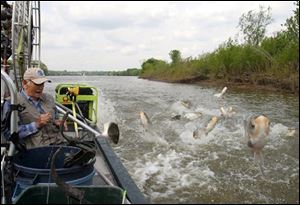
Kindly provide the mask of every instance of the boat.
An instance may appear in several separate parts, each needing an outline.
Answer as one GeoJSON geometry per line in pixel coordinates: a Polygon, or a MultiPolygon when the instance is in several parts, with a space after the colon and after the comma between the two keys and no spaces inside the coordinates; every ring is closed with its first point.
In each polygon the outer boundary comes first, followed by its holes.
{"type": "MultiPolygon", "coordinates": [[[[65,131],[62,123],[59,130],[64,138],[64,144],[36,147],[28,149],[15,138],[18,134],[18,111],[20,107],[17,100],[17,94],[20,90],[23,73],[28,67],[41,67],[41,36],[40,1],[15,1],[11,4],[1,0],[1,110],[7,96],[11,99],[11,112],[9,117],[1,126],[1,203],[28,204],[56,203],[63,204],[83,203],[100,204],[144,204],[148,202],[132,178],[119,157],[114,151],[112,144],[118,144],[120,132],[117,123],[107,121],[101,129],[97,124],[97,117],[101,110],[98,106],[98,88],[89,85],[70,82],[58,84],[53,95],[60,116],[69,129],[65,131]],[[9,125],[10,135],[9,139],[4,138],[3,127],[9,125]],[[7,63],[10,58],[12,62],[11,66],[7,63]],[[9,25],[4,28],[4,23],[9,25]]],[[[4,118],[1,111],[1,120],[4,118]]]]}

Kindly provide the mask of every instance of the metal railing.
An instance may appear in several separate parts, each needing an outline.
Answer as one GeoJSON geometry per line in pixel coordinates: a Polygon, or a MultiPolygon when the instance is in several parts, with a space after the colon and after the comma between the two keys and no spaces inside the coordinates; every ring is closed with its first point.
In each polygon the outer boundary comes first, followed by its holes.
{"type": "MultiPolygon", "coordinates": [[[[4,171],[5,166],[7,161],[4,159],[8,156],[12,156],[15,152],[15,145],[11,141],[9,147],[8,151],[4,148],[1,147],[1,156],[3,155],[1,162],[1,183],[2,193],[1,204],[6,204],[7,200],[5,196],[4,171]]],[[[17,101],[17,89],[11,78],[7,75],[5,71],[1,70],[1,80],[3,80],[9,91],[11,99],[11,105],[16,106],[17,106],[18,102],[17,101]]],[[[11,134],[19,132],[18,131],[18,111],[16,110],[12,110],[10,122],[10,132],[11,134]]]]}

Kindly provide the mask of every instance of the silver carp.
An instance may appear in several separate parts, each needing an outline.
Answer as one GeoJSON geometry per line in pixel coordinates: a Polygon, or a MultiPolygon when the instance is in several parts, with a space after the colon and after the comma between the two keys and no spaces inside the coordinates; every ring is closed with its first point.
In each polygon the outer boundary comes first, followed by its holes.
{"type": "Polygon", "coordinates": [[[259,166],[261,172],[264,177],[263,167],[264,163],[264,161],[262,151],[262,150],[266,143],[266,141],[269,135],[270,129],[270,121],[268,117],[264,115],[251,115],[245,120],[244,121],[244,128],[245,132],[244,134],[247,141],[248,148],[249,147],[250,147],[254,155],[254,160],[259,166]]]}
{"type": "Polygon", "coordinates": [[[140,113],[140,118],[143,126],[146,127],[150,124],[151,124],[150,120],[146,113],[142,111],[140,113]]]}
{"type": "Polygon", "coordinates": [[[215,126],[218,120],[219,119],[215,116],[214,115],[206,126],[205,128],[201,128],[194,131],[193,133],[193,137],[196,138],[200,138],[207,135],[215,126]]]}
{"type": "Polygon", "coordinates": [[[227,89],[227,87],[224,87],[221,92],[221,93],[214,94],[215,97],[220,98],[223,96],[227,89]]]}

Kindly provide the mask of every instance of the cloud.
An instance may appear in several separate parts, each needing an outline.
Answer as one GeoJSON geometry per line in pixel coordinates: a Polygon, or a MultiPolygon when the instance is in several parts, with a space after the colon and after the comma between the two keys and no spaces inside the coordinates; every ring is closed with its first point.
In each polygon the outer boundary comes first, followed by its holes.
{"type": "Polygon", "coordinates": [[[234,1],[216,2],[195,1],[151,2],[108,2],[104,1],[46,2],[41,1],[42,30],[42,60],[51,69],[66,69],[73,70],[80,69],[107,70],[111,69],[120,70],[135,67],[139,68],[144,60],[152,57],[164,60],[169,60],[168,53],[176,48],[182,52],[183,57],[198,56],[205,52],[211,52],[230,37],[234,38],[238,30],[237,26],[240,16],[250,10],[258,10],[260,5],[271,6],[274,22],[266,28],[271,36],[273,32],[282,29],[281,24],[292,15],[294,7],[293,2],[261,1],[246,1],[238,2],[234,1]]]}

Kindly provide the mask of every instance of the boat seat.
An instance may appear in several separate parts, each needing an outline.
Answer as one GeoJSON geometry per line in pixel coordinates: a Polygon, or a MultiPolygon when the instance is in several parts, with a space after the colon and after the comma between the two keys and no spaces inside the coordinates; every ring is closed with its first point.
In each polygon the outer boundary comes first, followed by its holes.
{"type": "MultiPolygon", "coordinates": [[[[79,90],[79,95],[93,95],[93,90],[90,88],[80,87],[79,90]]],[[[62,95],[67,93],[68,92],[68,88],[66,87],[64,87],[60,89],[60,93],[58,94],[62,95]]]]}

